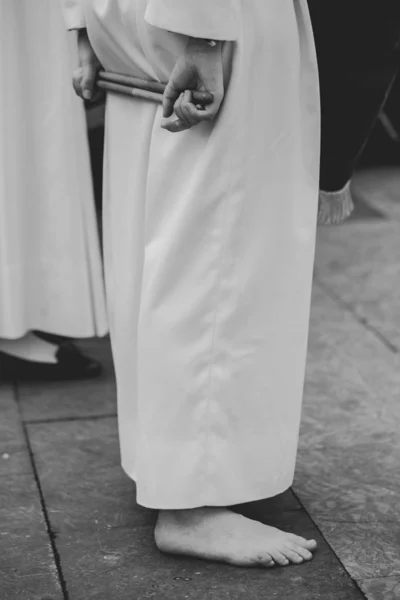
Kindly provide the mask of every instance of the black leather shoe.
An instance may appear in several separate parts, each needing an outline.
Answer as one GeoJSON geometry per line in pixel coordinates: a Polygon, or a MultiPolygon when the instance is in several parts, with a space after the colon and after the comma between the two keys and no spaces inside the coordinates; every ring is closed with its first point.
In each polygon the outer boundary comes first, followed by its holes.
{"type": "Polygon", "coordinates": [[[63,342],[58,345],[58,349],[56,353],[57,363],[47,363],[25,360],[0,351],[0,381],[52,381],[73,380],[93,378],[99,376],[102,370],[101,364],[97,361],[85,355],[75,346],[69,342],[63,342]]]}

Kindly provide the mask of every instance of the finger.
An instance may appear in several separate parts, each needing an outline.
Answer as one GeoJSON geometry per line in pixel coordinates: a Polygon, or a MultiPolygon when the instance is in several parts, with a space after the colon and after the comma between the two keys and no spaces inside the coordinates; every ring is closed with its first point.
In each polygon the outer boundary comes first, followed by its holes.
{"type": "Polygon", "coordinates": [[[81,86],[82,78],[82,71],[81,66],[74,71],[72,80],[72,84],[76,94],[80,97],[82,98],[82,90],[81,86]]]}
{"type": "Polygon", "coordinates": [[[183,91],[175,87],[174,83],[170,81],[167,85],[163,95],[163,115],[165,119],[173,115],[174,110],[174,106],[179,97],[183,91]]]}
{"type": "MultiPolygon", "coordinates": [[[[181,93],[179,89],[175,87],[174,83],[170,82],[167,85],[163,95],[163,114],[164,118],[168,118],[173,114],[174,110],[174,106],[181,93]]],[[[206,91],[199,91],[197,90],[193,92],[193,102],[196,104],[208,104],[212,103],[214,99],[212,94],[206,91]]]]}
{"type": "Polygon", "coordinates": [[[224,94],[222,93],[216,93],[213,95],[213,101],[210,103],[200,103],[200,104],[196,102],[185,106],[185,117],[188,119],[194,119],[197,124],[201,122],[214,120],[218,113],[220,109],[223,100],[224,94]]]}
{"type": "Polygon", "coordinates": [[[161,127],[171,132],[176,133],[187,130],[197,125],[201,122],[208,121],[213,117],[209,117],[205,119],[201,116],[204,111],[203,109],[198,109],[192,105],[186,107],[191,111],[191,118],[190,122],[187,118],[180,119],[182,118],[175,119],[177,120],[166,119],[164,123],[162,123],[161,127]]]}
{"type": "Polygon", "coordinates": [[[187,89],[180,97],[175,105],[174,109],[175,113],[180,120],[187,123],[188,125],[193,126],[197,124],[198,122],[194,115],[187,107],[193,106],[192,99],[192,93],[187,89]]]}
{"type": "Polygon", "coordinates": [[[163,123],[162,123],[161,127],[166,130],[173,133],[178,133],[187,130],[191,128],[191,125],[186,122],[179,120],[181,119],[178,119],[174,120],[167,120],[163,123]]]}
{"type": "Polygon", "coordinates": [[[92,100],[94,90],[97,73],[96,67],[92,63],[88,63],[82,66],[82,71],[83,69],[81,87],[82,85],[82,95],[85,100],[92,100]]]}
{"type": "Polygon", "coordinates": [[[186,123],[186,120],[183,114],[182,108],[182,104],[185,93],[182,93],[178,98],[175,103],[174,106],[174,113],[180,121],[185,122],[189,127],[190,123],[188,120],[186,123]]]}
{"type": "Polygon", "coordinates": [[[195,90],[197,91],[192,91],[193,104],[201,104],[203,105],[210,104],[214,101],[214,97],[212,93],[206,92],[195,90]]]}
{"type": "Polygon", "coordinates": [[[218,108],[211,105],[207,106],[201,105],[193,105],[193,103],[185,103],[182,108],[182,111],[186,120],[190,122],[193,126],[198,124],[202,122],[211,121],[215,118],[218,113],[218,108]]]}

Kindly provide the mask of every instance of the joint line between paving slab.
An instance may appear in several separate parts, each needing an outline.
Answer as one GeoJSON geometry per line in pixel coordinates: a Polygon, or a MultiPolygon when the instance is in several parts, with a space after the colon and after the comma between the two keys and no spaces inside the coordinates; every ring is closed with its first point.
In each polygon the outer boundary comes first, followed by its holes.
{"type": "Polygon", "coordinates": [[[43,419],[27,419],[23,421],[28,425],[36,425],[64,423],[95,420],[99,420],[113,418],[117,418],[117,413],[108,413],[110,414],[91,415],[87,415],[71,417],[58,417],[43,419]]]}
{"type": "Polygon", "coordinates": [[[366,595],[361,588],[359,582],[355,579],[352,576],[348,571],[343,563],[329,542],[324,535],[321,529],[315,520],[308,511],[298,495],[292,487],[291,489],[293,494],[297,501],[305,512],[314,525],[317,530],[329,548],[344,571],[353,583],[357,590],[360,592],[361,596],[367,600],[367,596],[366,595]]]}
{"type": "Polygon", "coordinates": [[[33,449],[31,445],[28,432],[27,427],[23,420],[18,390],[18,386],[14,383],[14,391],[20,419],[23,432],[28,451],[34,478],[38,491],[42,512],[50,542],[51,547],[60,585],[64,600],[69,600],[69,594],[62,570],[61,559],[55,542],[56,536],[52,528],[49,516],[47,509],[43,492],[34,456],[33,449]]]}
{"type": "Polygon", "coordinates": [[[355,320],[371,333],[390,351],[395,354],[399,354],[399,348],[391,342],[376,328],[364,317],[359,316],[352,305],[339,296],[315,274],[314,280],[319,287],[324,292],[339,306],[351,314],[355,320]]]}

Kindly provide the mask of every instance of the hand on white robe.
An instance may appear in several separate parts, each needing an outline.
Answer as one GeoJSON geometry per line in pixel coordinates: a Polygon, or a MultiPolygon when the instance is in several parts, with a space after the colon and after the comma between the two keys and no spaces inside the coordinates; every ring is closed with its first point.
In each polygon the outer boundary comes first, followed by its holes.
{"type": "Polygon", "coordinates": [[[209,45],[206,41],[190,37],[183,53],[179,58],[173,70],[164,94],[163,103],[163,113],[165,118],[171,117],[174,112],[178,119],[165,121],[162,127],[172,132],[178,132],[188,129],[202,122],[215,119],[221,106],[224,96],[223,64],[222,59],[222,44],[218,43],[214,46],[209,45]],[[204,97],[198,102],[199,94],[204,93],[204,97]],[[193,97],[193,92],[196,92],[196,101],[193,97]]]}
{"type": "MultiPolygon", "coordinates": [[[[221,43],[214,48],[207,45],[202,38],[211,38],[222,41],[231,41],[237,39],[241,14],[240,0],[204,0],[200,3],[194,0],[148,0],[145,19],[153,26],[191,36],[184,53],[177,62],[169,82],[164,98],[164,117],[170,117],[174,111],[178,119],[164,122],[163,127],[172,132],[178,132],[192,127],[203,121],[214,119],[218,114],[224,95],[221,43]],[[199,97],[198,92],[211,92],[203,97],[199,97]],[[197,94],[190,94],[188,90],[197,94]]],[[[85,29],[78,33],[80,65],[75,72],[73,82],[76,93],[84,99],[92,99],[95,81],[100,65],[87,37],[85,29]]],[[[82,0],[60,0],[68,29],[77,29],[85,27],[85,21],[82,0]]]]}
{"type": "Polygon", "coordinates": [[[73,85],[77,95],[86,100],[97,100],[104,93],[98,88],[96,88],[96,80],[98,72],[102,67],[93,49],[87,34],[86,29],[81,29],[78,34],[78,46],[79,66],[75,71],[73,75],[73,85]]]}

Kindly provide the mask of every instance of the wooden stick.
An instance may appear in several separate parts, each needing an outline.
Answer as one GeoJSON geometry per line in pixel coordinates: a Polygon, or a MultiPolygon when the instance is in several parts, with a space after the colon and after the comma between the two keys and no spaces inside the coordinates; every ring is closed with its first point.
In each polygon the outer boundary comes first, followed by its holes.
{"type": "Polygon", "coordinates": [[[163,99],[162,94],[153,92],[124,85],[102,80],[98,80],[97,83],[98,87],[107,91],[121,94],[154,102],[161,104],[163,99]]]}
{"type": "MultiPolygon", "coordinates": [[[[118,93],[159,103],[162,103],[163,95],[167,85],[161,83],[142,79],[130,76],[104,71],[100,71],[97,83],[98,87],[108,91],[118,93]]],[[[192,91],[192,98],[195,105],[198,110],[205,110],[204,104],[212,102],[213,95],[209,94],[210,98],[205,101],[203,92],[192,91]]]]}
{"type": "Polygon", "coordinates": [[[163,94],[166,86],[164,84],[157,82],[148,80],[144,80],[139,78],[105,71],[100,71],[98,75],[100,80],[107,81],[117,84],[125,85],[131,87],[146,90],[144,91],[154,92],[159,94],[163,94]]]}

